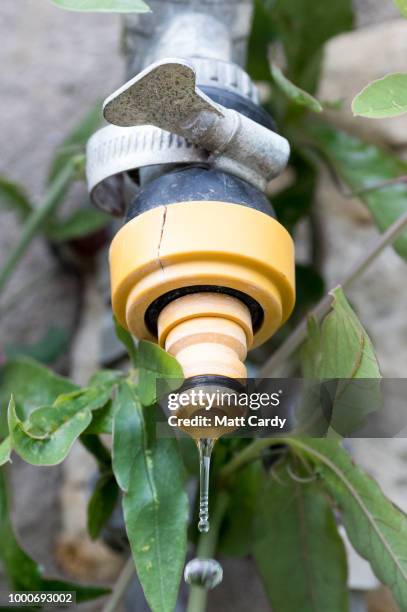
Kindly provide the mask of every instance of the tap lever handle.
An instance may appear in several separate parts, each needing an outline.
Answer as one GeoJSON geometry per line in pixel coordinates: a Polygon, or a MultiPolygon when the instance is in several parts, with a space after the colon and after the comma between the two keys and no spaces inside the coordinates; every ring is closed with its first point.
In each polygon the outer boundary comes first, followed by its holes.
{"type": "Polygon", "coordinates": [[[194,68],[185,61],[177,59],[165,59],[151,65],[114,93],[105,102],[103,112],[105,119],[109,122],[118,126],[127,127],[143,125],[152,125],[173,133],[180,134],[183,125],[190,118],[202,112],[208,112],[223,117],[222,108],[212,101],[201,91],[196,86],[196,74],[194,68]]]}

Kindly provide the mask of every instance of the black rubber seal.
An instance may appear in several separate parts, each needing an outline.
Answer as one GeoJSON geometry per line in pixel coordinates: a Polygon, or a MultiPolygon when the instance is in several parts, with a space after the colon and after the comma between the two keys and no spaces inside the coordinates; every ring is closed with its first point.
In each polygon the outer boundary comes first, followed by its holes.
{"type": "Polygon", "coordinates": [[[129,205],[126,221],[129,221],[141,214],[159,206],[167,206],[178,203],[186,203],[191,202],[193,206],[201,201],[216,201],[249,207],[275,218],[274,210],[266,195],[249,183],[228,173],[201,165],[195,165],[174,170],[153,180],[138,191],[135,197],[129,205]]]}
{"type": "Polygon", "coordinates": [[[238,299],[244,303],[249,309],[252,321],[253,332],[255,333],[260,327],[264,318],[264,313],[260,304],[248,295],[240,291],[231,288],[213,285],[194,285],[180,288],[169,291],[153,301],[147,309],[145,315],[145,323],[150,333],[157,337],[158,333],[157,328],[158,317],[163,308],[176,299],[183,296],[198,293],[206,293],[211,292],[229,295],[238,299]]]}
{"type": "Polygon", "coordinates": [[[177,394],[197,387],[210,386],[215,385],[221,387],[226,387],[238,393],[245,392],[247,388],[246,383],[241,381],[241,380],[218,375],[198,375],[185,379],[181,387],[177,390],[177,394]]]}

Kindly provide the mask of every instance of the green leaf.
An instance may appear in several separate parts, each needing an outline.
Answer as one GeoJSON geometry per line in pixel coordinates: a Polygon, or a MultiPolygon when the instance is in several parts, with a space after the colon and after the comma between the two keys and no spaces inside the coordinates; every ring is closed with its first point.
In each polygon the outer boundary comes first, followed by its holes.
{"type": "Polygon", "coordinates": [[[84,434],[112,434],[113,426],[113,416],[114,408],[113,403],[110,399],[102,408],[97,410],[92,413],[93,417],[91,422],[87,429],[85,430],[84,434]]]}
{"type": "Polygon", "coordinates": [[[42,365],[28,358],[21,358],[8,362],[0,369],[0,412],[5,415],[11,394],[15,401],[17,413],[22,420],[25,420],[34,409],[42,405],[52,404],[59,395],[73,391],[79,388],[69,380],[57,375],[42,365]]]}
{"type": "Polygon", "coordinates": [[[88,385],[89,387],[98,386],[106,386],[111,388],[123,378],[123,373],[119,370],[108,369],[104,369],[96,372],[90,379],[88,385]]]}
{"type": "Polygon", "coordinates": [[[385,118],[398,116],[407,113],[407,73],[393,73],[372,82],[363,89],[354,99],[352,103],[352,110],[354,115],[370,118],[385,118]]]}
{"type": "Polygon", "coordinates": [[[15,212],[20,221],[24,221],[31,213],[33,209],[32,205],[23,187],[3,177],[0,177],[0,206],[15,212]]]}
{"type": "Polygon", "coordinates": [[[149,406],[155,403],[157,399],[157,379],[164,379],[168,390],[174,390],[178,388],[183,380],[183,373],[180,365],[177,360],[166,352],[156,344],[146,341],[140,341],[139,346],[137,363],[139,368],[139,378],[138,391],[140,399],[143,405],[149,406]]]}
{"type": "Polygon", "coordinates": [[[274,81],[289,100],[291,100],[298,105],[305,107],[314,112],[319,113],[323,112],[323,108],[321,104],[317,99],[307,92],[293,84],[282,72],[276,65],[272,64],[271,70],[274,81]]]}
{"type": "Polygon", "coordinates": [[[31,344],[20,345],[14,344],[5,346],[5,353],[8,360],[13,360],[22,356],[29,357],[42,363],[49,364],[53,362],[67,347],[69,336],[66,330],[60,327],[51,326],[40,340],[31,344]]]}
{"type": "Polygon", "coordinates": [[[348,379],[353,378],[380,378],[380,371],[372,343],[356,315],[350,306],[341,288],[338,287],[329,293],[333,296],[332,309],[319,328],[317,321],[311,319],[308,328],[308,338],[302,349],[302,357],[303,373],[305,378],[325,379],[336,378],[348,379]]]}
{"type": "MultiPolygon", "coordinates": [[[[87,429],[80,439],[85,448],[92,454],[98,465],[100,471],[100,475],[88,504],[87,513],[87,526],[89,534],[92,539],[96,539],[99,535],[104,526],[111,516],[114,510],[119,497],[119,491],[112,470],[111,454],[106,446],[105,446],[97,435],[85,435],[87,429]]],[[[97,376],[98,380],[105,377],[97,376]]]]}
{"type": "Polygon", "coordinates": [[[315,319],[310,319],[308,323],[308,338],[301,350],[303,372],[304,378],[324,380],[324,393],[322,397],[320,385],[315,386],[312,380],[309,391],[304,395],[299,416],[307,423],[322,426],[324,432],[329,425],[340,436],[350,436],[359,428],[367,415],[380,409],[383,403],[380,385],[380,370],[371,341],[346,299],[342,290],[339,286],[330,293],[333,297],[332,308],[320,327],[315,319]],[[320,406],[320,415],[322,419],[315,422],[316,406],[320,406]],[[368,379],[364,382],[352,383],[352,379],[368,379]],[[326,417],[326,409],[330,410],[330,418],[326,417]],[[328,382],[326,379],[341,379],[328,382]]]}
{"type": "Polygon", "coordinates": [[[24,424],[24,428],[32,438],[42,439],[54,434],[61,424],[79,411],[86,410],[90,412],[102,408],[109,400],[111,396],[111,389],[102,387],[92,387],[83,389],[67,394],[61,394],[55,401],[52,406],[46,406],[38,408],[31,413],[28,420],[24,424]]]}
{"type": "Polygon", "coordinates": [[[67,164],[71,162],[72,158],[81,153],[84,153],[87,141],[92,135],[102,124],[102,120],[101,103],[98,103],[93,106],[66,137],[57,149],[51,164],[47,180],[48,184],[52,183],[67,164]]]}
{"type": "Polygon", "coordinates": [[[320,325],[311,317],[308,322],[308,337],[300,352],[304,378],[324,380],[324,393],[322,397],[320,385],[315,390],[313,381],[304,397],[299,416],[306,423],[322,426],[324,432],[329,425],[338,434],[344,436],[352,435],[360,426],[367,415],[381,408],[383,403],[380,385],[380,370],[371,341],[339,286],[330,293],[333,297],[332,309],[320,325]],[[315,422],[316,406],[320,406],[322,421],[315,422]],[[366,382],[352,383],[352,379],[367,379],[366,382]],[[330,412],[330,417],[328,422],[324,405],[330,412]]]}
{"type": "Polygon", "coordinates": [[[95,488],[89,501],[87,512],[87,526],[89,535],[93,539],[97,539],[103,528],[111,516],[114,510],[119,497],[119,490],[117,486],[116,481],[111,471],[109,472],[101,473],[100,477],[96,484],[95,488]]]}
{"type": "Polygon", "coordinates": [[[287,75],[289,79],[305,90],[314,93],[318,82],[322,58],[323,45],[331,38],[342,32],[352,29],[353,25],[352,0],[340,0],[330,3],[328,11],[326,4],[322,2],[309,2],[309,0],[276,0],[268,4],[270,13],[276,24],[284,49],[287,62],[287,75]]]}
{"type": "Polygon", "coordinates": [[[140,451],[134,456],[128,489],[123,498],[123,506],[126,528],[139,578],[149,605],[154,612],[173,612],[175,606],[186,553],[187,539],[188,505],[183,485],[183,467],[175,439],[154,437],[155,414],[152,408],[146,408],[142,411],[135,401],[133,410],[137,410],[142,418],[132,421],[131,431],[136,447],[141,439],[140,451]]]}
{"type": "Polygon", "coordinates": [[[257,502],[259,494],[263,481],[263,469],[260,462],[256,462],[248,465],[237,473],[234,481],[228,484],[228,491],[231,495],[226,514],[223,520],[218,547],[218,553],[221,555],[237,557],[246,556],[252,552],[253,544],[253,525],[257,510],[257,502]]]}
{"type": "Polygon", "coordinates": [[[8,413],[8,423],[12,448],[26,461],[34,465],[55,465],[63,461],[78,436],[85,431],[92,419],[92,412],[106,405],[111,391],[96,387],[75,392],[70,394],[59,396],[52,406],[43,406],[32,412],[26,421],[21,421],[16,412],[13,400],[10,401],[8,413]]]}
{"type": "Polygon", "coordinates": [[[40,569],[37,565],[20,547],[14,535],[10,517],[10,507],[5,473],[4,468],[0,470],[0,540],[2,544],[0,548],[0,559],[6,571],[11,587],[17,590],[24,589],[35,590],[41,579],[40,569]]]}
{"type": "Polygon", "coordinates": [[[50,0],[56,5],[61,8],[74,11],[107,12],[131,13],[132,12],[144,13],[150,11],[148,5],[142,0],[50,0]]]}
{"type": "Polygon", "coordinates": [[[394,0],[395,3],[398,8],[403,16],[407,17],[407,0],[394,0]]]}
{"type": "Polygon", "coordinates": [[[131,334],[120,325],[115,316],[113,318],[115,329],[116,335],[120,342],[124,345],[128,352],[130,358],[134,366],[136,366],[138,357],[137,352],[137,348],[135,344],[134,340],[131,334]]]}
{"type": "MultiPolygon", "coordinates": [[[[306,132],[316,147],[342,180],[355,192],[366,189],[372,190],[365,193],[361,193],[360,198],[368,207],[380,231],[384,231],[401,216],[407,211],[407,184],[394,184],[376,189],[371,189],[388,181],[407,174],[407,163],[390,153],[321,122],[317,124],[308,124],[303,126],[306,132]]],[[[395,241],[395,248],[400,255],[407,260],[407,230],[395,241]]]]}
{"type": "Polygon", "coordinates": [[[26,554],[19,544],[15,536],[10,516],[11,510],[6,480],[6,473],[3,467],[0,471],[0,558],[5,570],[12,589],[16,591],[24,590],[35,591],[75,591],[78,603],[99,597],[108,593],[109,589],[101,587],[84,586],[64,581],[44,578],[41,567],[26,554]]]}
{"type": "Polygon", "coordinates": [[[251,34],[248,43],[248,56],[246,64],[246,68],[253,80],[262,81],[269,81],[270,77],[269,48],[271,43],[276,38],[275,26],[270,9],[270,0],[255,0],[251,34]]]}
{"type": "Polygon", "coordinates": [[[111,219],[108,215],[96,209],[89,206],[88,208],[82,208],[75,211],[68,217],[64,219],[54,219],[51,224],[47,229],[47,236],[52,240],[56,242],[63,242],[79,238],[90,235],[98,231],[107,226],[111,219]]]}
{"type": "Polygon", "coordinates": [[[178,447],[182,458],[186,473],[189,475],[192,475],[196,477],[199,475],[199,455],[197,451],[197,447],[195,441],[189,436],[181,436],[178,440],[178,447]]]}
{"type": "Polygon", "coordinates": [[[112,434],[113,420],[113,403],[110,398],[114,397],[116,388],[117,386],[123,378],[123,373],[117,370],[101,370],[93,375],[89,382],[89,387],[98,387],[109,393],[109,398],[105,405],[92,413],[92,421],[84,433],[87,434],[112,434]]]}
{"type": "Polygon", "coordinates": [[[10,440],[11,439],[7,438],[1,442],[0,445],[0,466],[4,465],[6,463],[10,460],[11,449],[10,440]]]}
{"type": "Polygon", "coordinates": [[[119,487],[124,491],[128,490],[130,483],[130,477],[133,464],[143,450],[143,420],[141,404],[133,386],[126,382],[119,386],[116,396],[113,401],[113,412],[114,416],[113,425],[113,443],[112,460],[113,470],[119,487]]]}
{"type": "Polygon", "coordinates": [[[348,608],[346,557],[342,541],[338,533],[334,517],[327,498],[317,482],[300,483],[292,479],[286,471],[286,463],[275,469],[276,478],[267,480],[258,500],[255,524],[254,551],[255,560],[265,586],[272,608],[281,612],[290,612],[297,610],[303,612],[318,612],[326,610],[330,612],[347,612],[348,608]]]}
{"type": "Polygon", "coordinates": [[[407,598],[407,517],[384,496],[378,484],[353,463],[347,453],[335,440],[309,439],[305,440],[296,440],[292,443],[302,452],[306,452],[315,463],[319,474],[323,481],[324,485],[340,511],[342,519],[350,541],[357,552],[369,562],[378,579],[392,590],[401,610],[405,609],[407,598]]]}
{"type": "Polygon", "coordinates": [[[34,411],[30,417],[30,422],[35,413],[41,413],[37,416],[41,419],[41,424],[46,423],[47,427],[52,425],[54,431],[47,433],[40,433],[40,429],[34,429],[34,436],[30,427],[31,422],[26,425],[19,419],[16,413],[12,399],[9,406],[8,419],[11,443],[12,447],[25,461],[34,465],[55,465],[61,462],[67,455],[77,437],[85,430],[91,420],[91,412],[84,407],[71,413],[72,403],[67,401],[68,407],[61,406],[59,410],[55,410],[55,406],[47,406],[34,411]]]}

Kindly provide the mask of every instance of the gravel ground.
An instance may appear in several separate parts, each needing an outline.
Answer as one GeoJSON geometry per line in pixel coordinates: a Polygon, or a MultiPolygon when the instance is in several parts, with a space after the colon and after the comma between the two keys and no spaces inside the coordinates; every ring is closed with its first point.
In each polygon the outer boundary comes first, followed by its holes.
{"type": "MultiPolygon", "coordinates": [[[[0,160],[0,173],[23,185],[36,204],[41,202],[47,170],[55,149],[72,128],[94,103],[109,94],[122,80],[123,69],[119,49],[120,20],[117,16],[70,13],[56,8],[47,0],[2,0],[0,8],[1,66],[0,93],[2,104],[0,127],[3,143],[0,160]]],[[[76,287],[72,279],[67,274],[54,273],[55,261],[39,237],[33,243],[10,283],[0,302],[1,321],[0,326],[1,344],[38,339],[50,324],[73,325],[76,287]],[[31,289],[20,296],[28,283],[31,289]]],[[[18,229],[12,214],[2,214],[0,237],[0,259],[3,259],[18,235],[18,229]]],[[[77,204],[85,195],[85,186],[78,186],[66,206],[77,204]]]]}

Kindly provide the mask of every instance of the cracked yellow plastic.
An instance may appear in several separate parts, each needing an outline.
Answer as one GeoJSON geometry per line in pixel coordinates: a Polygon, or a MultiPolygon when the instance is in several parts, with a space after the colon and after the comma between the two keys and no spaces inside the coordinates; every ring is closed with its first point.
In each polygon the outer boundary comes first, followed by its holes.
{"type": "Polygon", "coordinates": [[[292,239],[284,227],[274,219],[254,209],[229,203],[211,201],[180,203],[158,207],[142,214],[124,225],[114,238],[110,251],[110,260],[113,310],[121,325],[130,331],[136,338],[157,341],[146,327],[145,313],[150,304],[160,296],[174,289],[196,285],[214,285],[227,287],[243,292],[257,301],[263,309],[264,317],[260,328],[255,331],[253,346],[258,346],[272,336],[291,314],[295,301],[294,250],[292,239]]]}

